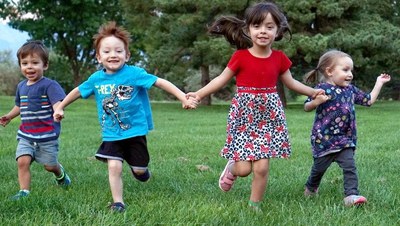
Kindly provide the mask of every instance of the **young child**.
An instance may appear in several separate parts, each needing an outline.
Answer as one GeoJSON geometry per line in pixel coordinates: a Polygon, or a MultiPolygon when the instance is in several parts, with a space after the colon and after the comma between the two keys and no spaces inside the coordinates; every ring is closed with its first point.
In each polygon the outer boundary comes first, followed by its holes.
{"type": "Polygon", "coordinates": [[[288,23],[284,15],[274,3],[263,2],[254,5],[246,10],[244,21],[234,17],[220,17],[210,28],[210,33],[224,35],[228,41],[238,49],[233,55],[224,71],[203,88],[194,93],[188,93],[187,97],[195,97],[198,101],[222,88],[231,78],[236,77],[237,92],[233,98],[230,108],[227,123],[227,138],[220,155],[228,160],[219,180],[219,187],[226,192],[230,190],[237,176],[246,177],[253,171],[253,178],[249,206],[260,211],[260,205],[266,188],[269,172],[269,158],[288,158],[291,154],[291,147],[289,139],[286,120],[282,104],[276,89],[278,78],[290,89],[304,95],[315,96],[319,94],[321,90],[316,90],[304,85],[293,78],[290,72],[291,60],[281,51],[270,48],[275,41],[281,40],[285,32],[290,32],[288,23]]]}
{"type": "Polygon", "coordinates": [[[322,178],[324,174],[332,162],[336,162],[343,170],[344,184],[344,205],[349,206],[363,204],[368,200],[364,197],[359,195],[357,169],[356,169],[354,156],[357,142],[355,110],[354,104],[365,106],[370,106],[375,102],[382,87],[385,83],[390,81],[390,75],[386,74],[381,74],[377,79],[374,87],[371,93],[366,93],[351,84],[353,77],[353,62],[350,56],[343,52],[336,50],[330,50],[321,56],[317,68],[306,74],[306,82],[319,83],[315,88],[323,89],[326,95],[319,95],[313,100],[309,97],[305,102],[304,108],[307,112],[316,109],[316,113],[314,123],[311,134],[311,143],[314,162],[310,175],[305,185],[304,196],[309,196],[316,195],[322,178]]]}
{"type": "Polygon", "coordinates": [[[18,84],[15,99],[15,105],[10,112],[0,118],[0,125],[5,126],[13,119],[21,114],[21,123],[17,135],[18,143],[16,153],[16,159],[18,167],[18,179],[21,190],[10,199],[18,200],[29,195],[30,191],[31,178],[30,165],[34,161],[44,165],[45,170],[51,172],[55,175],[57,184],[66,188],[71,184],[71,180],[58,161],[59,144],[58,139],[61,128],[60,123],[53,120],[53,114],[54,110],[65,97],[65,93],[58,83],[43,76],[44,71],[48,69],[49,64],[48,60],[49,54],[45,46],[39,41],[28,41],[18,50],[17,55],[19,65],[22,73],[27,78],[18,84]]]}
{"type": "Polygon", "coordinates": [[[195,108],[198,102],[192,98],[187,100],[184,93],[171,83],[166,80],[147,73],[144,69],[126,64],[130,57],[129,47],[130,35],[125,29],[117,26],[115,22],[110,22],[100,27],[98,33],[94,37],[94,42],[97,60],[104,68],[91,75],[89,79],[71,91],[61,103],[54,114],[55,121],[60,121],[64,116],[64,108],[80,97],[87,98],[94,94],[97,105],[98,118],[102,129],[102,143],[95,155],[97,159],[108,163],[109,181],[113,202],[110,207],[113,211],[120,212],[124,211],[122,172],[124,159],[129,165],[133,176],[138,180],[144,182],[150,178],[150,173],[148,168],[149,156],[146,141],[146,134],[153,128],[152,115],[147,89],[156,86],[176,96],[182,103],[184,108],[195,108]]]}

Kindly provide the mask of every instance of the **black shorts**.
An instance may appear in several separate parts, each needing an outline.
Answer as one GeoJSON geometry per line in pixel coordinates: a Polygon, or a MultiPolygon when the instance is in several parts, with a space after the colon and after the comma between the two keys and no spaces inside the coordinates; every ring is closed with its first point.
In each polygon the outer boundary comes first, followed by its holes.
{"type": "Polygon", "coordinates": [[[98,160],[105,162],[109,159],[124,161],[125,160],[130,166],[137,167],[147,167],[150,159],[148,151],[147,146],[146,136],[138,136],[122,140],[114,141],[103,141],[97,152],[95,156],[98,160]]]}

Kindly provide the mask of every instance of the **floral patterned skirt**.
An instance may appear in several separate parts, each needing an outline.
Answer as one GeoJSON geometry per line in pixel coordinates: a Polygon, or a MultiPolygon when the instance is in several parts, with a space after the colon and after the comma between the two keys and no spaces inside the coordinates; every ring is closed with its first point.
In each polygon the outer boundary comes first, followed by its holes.
{"type": "Polygon", "coordinates": [[[267,88],[259,88],[239,87],[232,101],[227,121],[227,138],[223,149],[221,150],[220,155],[225,158],[237,161],[252,161],[267,158],[286,158],[290,157],[291,151],[291,147],[287,128],[286,119],[282,103],[275,87],[267,88]]]}

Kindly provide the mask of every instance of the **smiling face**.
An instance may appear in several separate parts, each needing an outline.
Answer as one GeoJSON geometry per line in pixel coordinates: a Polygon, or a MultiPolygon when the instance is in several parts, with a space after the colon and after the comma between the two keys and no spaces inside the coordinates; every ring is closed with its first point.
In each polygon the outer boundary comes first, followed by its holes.
{"type": "Polygon", "coordinates": [[[121,39],[117,38],[114,36],[109,36],[102,39],[99,44],[99,48],[96,57],[99,63],[101,63],[105,69],[107,73],[112,74],[116,72],[123,67],[124,64],[129,60],[130,54],[126,49],[124,43],[121,39]]]}
{"type": "Polygon", "coordinates": [[[270,48],[272,44],[276,37],[278,31],[278,27],[271,14],[269,13],[268,13],[264,20],[259,24],[251,24],[249,27],[249,31],[251,39],[253,43],[253,47],[268,48],[270,48]]]}
{"type": "Polygon", "coordinates": [[[353,76],[352,72],[353,68],[353,62],[351,58],[349,57],[343,56],[345,57],[340,57],[338,58],[333,66],[326,69],[327,80],[326,82],[331,84],[334,85],[342,87],[346,87],[351,84],[352,79],[353,81],[353,76]]]}
{"type": "Polygon", "coordinates": [[[19,60],[20,62],[20,67],[21,73],[25,76],[28,81],[28,84],[33,84],[35,83],[42,78],[44,71],[48,69],[48,65],[44,63],[41,57],[37,54],[29,54],[19,60]]]}

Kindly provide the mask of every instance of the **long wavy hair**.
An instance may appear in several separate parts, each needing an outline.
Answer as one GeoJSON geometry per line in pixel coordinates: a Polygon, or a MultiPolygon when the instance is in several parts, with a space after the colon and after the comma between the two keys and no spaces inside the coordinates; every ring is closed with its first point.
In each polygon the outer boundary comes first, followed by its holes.
{"type": "Polygon", "coordinates": [[[289,33],[291,39],[291,33],[289,25],[285,16],[281,10],[273,3],[269,2],[264,2],[253,5],[246,10],[243,20],[233,16],[221,16],[209,27],[208,32],[213,35],[223,35],[230,44],[234,46],[238,49],[246,49],[252,47],[252,43],[251,39],[247,33],[248,33],[250,25],[260,24],[264,21],[268,14],[272,14],[271,15],[274,21],[278,27],[278,32],[275,41],[281,40],[286,32],[290,32],[289,33]]]}

